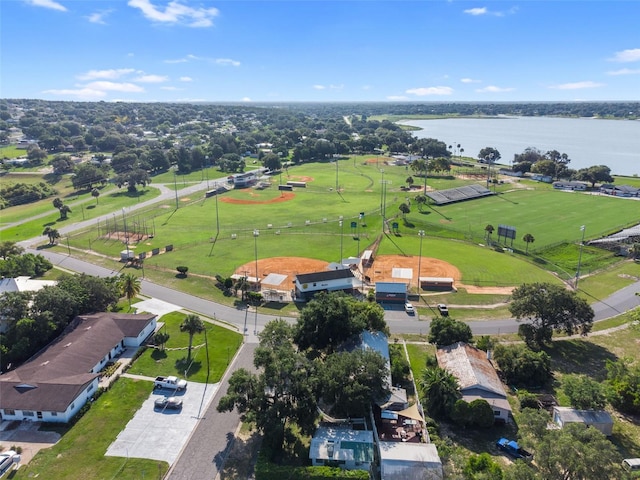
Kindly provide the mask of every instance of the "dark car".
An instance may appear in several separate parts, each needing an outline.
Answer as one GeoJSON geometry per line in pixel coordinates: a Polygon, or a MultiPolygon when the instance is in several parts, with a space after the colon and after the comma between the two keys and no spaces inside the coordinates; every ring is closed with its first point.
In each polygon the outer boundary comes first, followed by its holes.
{"type": "Polygon", "coordinates": [[[182,408],[182,399],[175,397],[161,397],[156,399],[154,403],[155,408],[162,409],[171,409],[178,410],[182,408]]]}
{"type": "Polygon", "coordinates": [[[437,304],[437,308],[442,317],[446,317],[450,314],[449,313],[447,305],[443,304],[437,304]]]}

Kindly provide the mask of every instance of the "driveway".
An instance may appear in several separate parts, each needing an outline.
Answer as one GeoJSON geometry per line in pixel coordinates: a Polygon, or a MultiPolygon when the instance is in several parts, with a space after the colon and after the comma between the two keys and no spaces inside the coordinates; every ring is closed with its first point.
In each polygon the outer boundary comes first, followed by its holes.
{"type": "Polygon", "coordinates": [[[218,389],[219,384],[208,385],[194,382],[189,382],[185,392],[174,394],[183,400],[183,406],[181,410],[167,410],[163,411],[154,409],[154,401],[161,396],[172,396],[171,390],[158,390],[153,392],[107,450],[106,455],[109,456],[141,458],[165,461],[172,465],[176,460],[205,411],[211,399],[218,389]]]}

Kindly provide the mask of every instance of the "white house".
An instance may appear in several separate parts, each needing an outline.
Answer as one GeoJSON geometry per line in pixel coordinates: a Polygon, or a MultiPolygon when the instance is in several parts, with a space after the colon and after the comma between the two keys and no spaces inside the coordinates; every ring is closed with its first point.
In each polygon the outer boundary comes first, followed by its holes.
{"type": "Polygon", "coordinates": [[[482,399],[488,402],[493,408],[495,421],[506,423],[510,421],[511,409],[503,386],[493,366],[487,357],[487,353],[463,342],[458,343],[437,349],[436,354],[438,365],[455,376],[458,381],[463,400],[470,402],[477,399],[482,399]]]}
{"type": "Polygon", "coordinates": [[[380,442],[379,447],[381,480],[441,480],[444,478],[442,464],[435,445],[430,443],[386,442],[380,442]]]}
{"type": "Polygon", "coordinates": [[[109,361],[116,357],[128,347],[138,348],[154,332],[158,316],[151,314],[98,313],[76,317],[63,334],[21,366],[0,376],[0,419],[5,420],[28,420],[67,423],[94,394],[99,382],[99,373],[109,361]]]}
{"type": "Polygon", "coordinates": [[[313,466],[330,466],[353,470],[362,470],[369,471],[374,460],[374,445],[373,432],[365,430],[356,430],[346,427],[327,427],[319,426],[315,432],[310,445],[309,457],[313,466]]]}
{"type": "Polygon", "coordinates": [[[307,300],[317,293],[323,291],[327,292],[334,291],[344,291],[351,292],[354,288],[355,277],[350,269],[337,269],[296,275],[295,280],[295,289],[296,297],[303,300],[307,300]]]}

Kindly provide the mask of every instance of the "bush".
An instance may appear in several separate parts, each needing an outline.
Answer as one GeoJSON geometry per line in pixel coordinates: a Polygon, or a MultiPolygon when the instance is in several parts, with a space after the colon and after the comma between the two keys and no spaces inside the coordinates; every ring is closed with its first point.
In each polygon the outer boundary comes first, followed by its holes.
{"type": "Polygon", "coordinates": [[[189,269],[187,266],[179,266],[175,269],[183,276],[187,276],[187,273],[189,269]]]}
{"type": "Polygon", "coordinates": [[[293,479],[320,480],[330,479],[369,480],[369,472],[362,470],[346,470],[336,467],[327,467],[329,466],[317,467],[306,466],[304,467],[296,466],[280,465],[269,462],[265,456],[261,454],[258,459],[255,469],[255,476],[256,480],[272,480],[293,479]]]}
{"type": "Polygon", "coordinates": [[[550,356],[544,352],[535,352],[524,345],[512,345],[506,346],[499,343],[494,350],[494,358],[504,376],[507,383],[511,384],[535,387],[540,387],[549,381],[552,377],[550,356]]]}
{"type": "Polygon", "coordinates": [[[440,317],[434,319],[431,324],[430,332],[428,337],[428,341],[438,346],[444,346],[451,345],[458,342],[464,342],[469,343],[473,337],[470,326],[463,322],[455,320],[449,317],[440,317]]]}
{"type": "Polygon", "coordinates": [[[540,407],[540,403],[538,400],[536,395],[525,390],[519,390],[517,393],[520,405],[520,411],[526,408],[539,409],[540,407]]]}

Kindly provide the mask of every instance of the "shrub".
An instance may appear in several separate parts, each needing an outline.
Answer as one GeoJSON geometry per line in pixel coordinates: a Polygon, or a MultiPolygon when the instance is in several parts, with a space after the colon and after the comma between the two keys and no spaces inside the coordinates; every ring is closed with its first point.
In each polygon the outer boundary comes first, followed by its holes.
{"type": "Polygon", "coordinates": [[[179,273],[180,274],[184,276],[187,276],[187,273],[189,269],[187,266],[180,266],[176,267],[176,269],[179,273]]]}
{"type": "Polygon", "coordinates": [[[543,385],[552,377],[550,356],[544,352],[535,352],[524,345],[507,345],[498,344],[494,350],[494,358],[504,376],[507,383],[511,384],[538,387],[543,385]]]}

